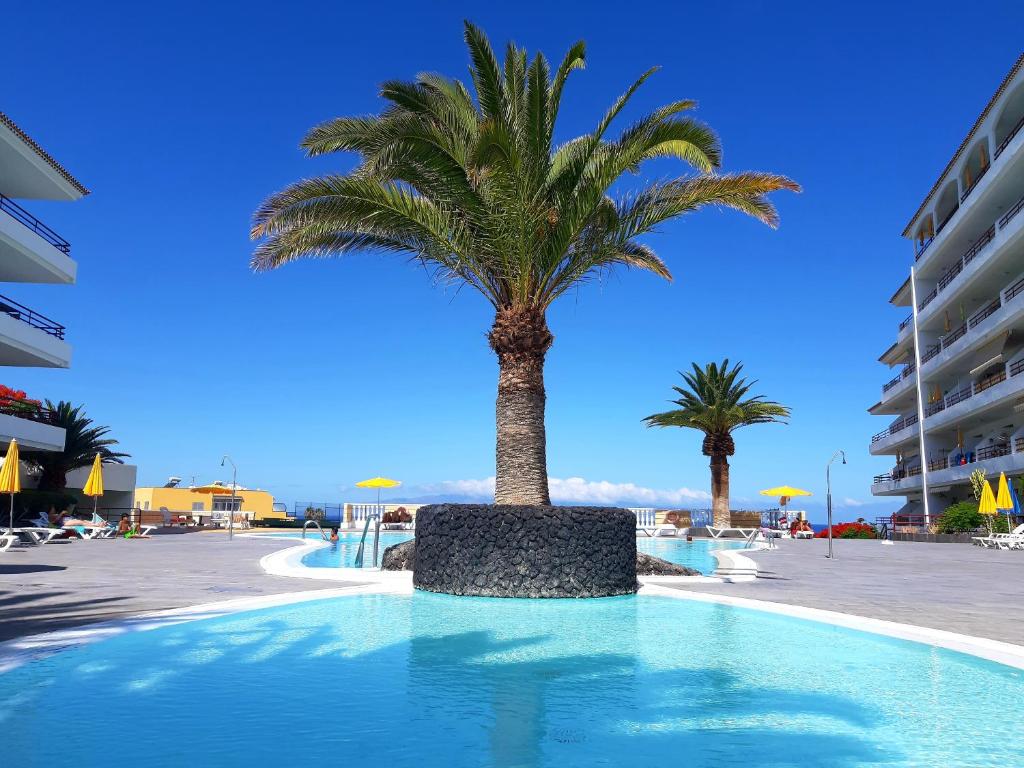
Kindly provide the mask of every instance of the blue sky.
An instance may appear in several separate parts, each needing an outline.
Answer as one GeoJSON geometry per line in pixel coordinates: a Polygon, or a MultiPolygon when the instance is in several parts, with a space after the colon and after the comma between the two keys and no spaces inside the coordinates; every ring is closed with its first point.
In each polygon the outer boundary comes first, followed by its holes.
{"type": "Polygon", "coordinates": [[[892,462],[868,455],[869,438],[888,422],[866,414],[890,374],[877,361],[904,314],[885,303],[907,274],[912,249],[898,234],[1018,54],[1024,9],[1018,2],[993,2],[968,14],[962,3],[885,3],[835,7],[819,3],[650,3],[629,12],[592,3],[182,3],[168,4],[21,3],[7,10],[2,108],[94,192],[76,204],[29,201],[30,210],[71,241],[80,276],[75,287],[5,286],[3,292],[67,325],[75,356],[71,370],[8,370],[2,382],[41,397],[84,403],[135,458],[141,484],[159,483],[172,474],[203,482],[221,476],[220,455],[233,455],[243,484],[267,488],[283,500],[360,500],[354,481],[380,473],[403,480],[405,497],[481,492],[493,474],[495,362],[483,336],[491,320],[487,304],[475,294],[433,288],[422,271],[400,259],[366,254],[335,261],[301,263],[264,276],[248,272],[250,214],[265,196],[297,178],[349,167],[348,158],[304,159],[296,145],[307,128],[329,117],[377,111],[376,85],[428,69],[464,78],[468,59],[461,38],[461,19],[472,18],[501,46],[509,39],[556,60],[576,38],[588,41],[588,65],[570,80],[558,132],[563,138],[587,131],[632,79],[654,64],[663,67],[637,96],[627,119],[675,98],[699,99],[699,115],[722,136],[725,170],[771,170],[800,181],[804,194],[776,196],[783,223],[776,232],[734,213],[707,211],[672,224],[650,240],[677,276],[672,284],[646,274],[621,273],[566,298],[549,315],[556,341],[547,365],[549,470],[564,498],[703,504],[710,480],[697,432],[644,429],[640,418],[664,407],[682,367],[724,357],[743,361],[763,394],[793,406],[792,424],[739,430],[732,474],[733,506],[762,505],[757,489],[786,482],[815,492],[805,507],[817,518],[824,499],[824,464],[835,449],[846,449],[850,464],[834,471],[834,496],[842,518],[891,510],[895,503],[870,504],[870,479],[892,462]]]}

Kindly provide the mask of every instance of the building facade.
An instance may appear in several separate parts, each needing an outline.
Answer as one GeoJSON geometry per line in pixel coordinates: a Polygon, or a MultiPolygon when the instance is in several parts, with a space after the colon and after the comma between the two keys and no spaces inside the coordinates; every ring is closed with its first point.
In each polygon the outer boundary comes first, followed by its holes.
{"type": "Polygon", "coordinates": [[[61,450],[64,446],[64,430],[48,424],[36,400],[17,386],[17,367],[70,367],[71,348],[66,339],[64,326],[17,300],[17,285],[27,283],[69,285],[76,281],[77,263],[71,258],[71,244],[23,206],[24,201],[47,200],[76,201],[88,194],[87,190],[9,118],[0,112],[0,284],[0,335],[0,366],[7,366],[0,395],[0,446],[6,447],[14,437],[24,449],[61,450]]]}
{"type": "Polygon", "coordinates": [[[983,467],[988,477],[1024,475],[1024,105],[1024,56],[1019,57],[905,229],[904,236],[912,239],[914,256],[909,276],[891,298],[891,304],[911,310],[898,328],[896,341],[879,359],[898,371],[882,388],[881,399],[868,412],[889,417],[892,423],[872,438],[871,454],[893,456],[892,470],[873,479],[872,494],[907,498],[902,513],[935,516],[951,503],[972,497],[969,478],[973,470],[983,467]]]}
{"type": "MultiPolygon", "coordinates": [[[[164,510],[181,515],[198,515],[219,517],[224,513],[231,511],[243,513],[251,519],[285,518],[286,512],[275,511],[273,495],[266,491],[238,486],[234,494],[207,494],[198,492],[190,487],[137,487],[134,495],[135,503],[143,512],[164,510]]],[[[217,482],[227,490],[231,489],[231,483],[217,482]]]]}

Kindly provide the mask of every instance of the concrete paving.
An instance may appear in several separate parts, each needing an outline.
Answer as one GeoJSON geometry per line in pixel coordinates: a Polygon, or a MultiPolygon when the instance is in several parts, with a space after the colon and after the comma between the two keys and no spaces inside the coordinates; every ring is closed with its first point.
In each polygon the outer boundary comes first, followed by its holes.
{"type": "Polygon", "coordinates": [[[0,555],[0,641],[153,611],[252,596],[341,587],[347,583],[277,577],[264,574],[257,561],[264,555],[294,544],[284,539],[236,537],[230,542],[225,533],[197,533],[157,536],[143,540],[54,541],[42,546],[16,546],[0,555]]]}
{"type": "Polygon", "coordinates": [[[748,583],[671,585],[676,588],[785,603],[934,628],[1024,645],[1024,551],[991,550],[965,544],[899,543],[889,546],[877,541],[841,540],[834,542],[835,559],[826,559],[826,542],[822,540],[799,541],[783,540],[778,549],[747,553],[759,566],[759,579],[748,583]]]}

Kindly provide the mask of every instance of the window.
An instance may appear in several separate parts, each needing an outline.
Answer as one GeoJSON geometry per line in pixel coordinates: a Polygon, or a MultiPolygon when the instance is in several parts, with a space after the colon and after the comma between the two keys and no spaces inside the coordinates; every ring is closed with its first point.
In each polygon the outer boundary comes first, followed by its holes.
{"type": "Polygon", "coordinates": [[[192,511],[204,511],[204,503],[201,501],[197,502],[193,502],[191,507],[192,511]]]}
{"type": "Polygon", "coordinates": [[[212,511],[241,511],[241,504],[242,500],[240,497],[224,496],[216,496],[213,498],[212,511]]]}

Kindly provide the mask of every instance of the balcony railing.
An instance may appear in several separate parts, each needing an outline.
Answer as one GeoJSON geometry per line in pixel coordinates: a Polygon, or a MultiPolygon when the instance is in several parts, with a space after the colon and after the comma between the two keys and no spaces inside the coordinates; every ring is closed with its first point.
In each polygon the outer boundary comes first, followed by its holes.
{"type": "Polygon", "coordinates": [[[967,333],[967,324],[963,323],[962,325],[952,331],[943,338],[942,343],[943,348],[947,348],[967,333]]]}
{"type": "Polygon", "coordinates": [[[0,294],[0,312],[8,315],[44,332],[63,340],[65,335],[65,327],[34,311],[0,294]]]}
{"type": "Polygon", "coordinates": [[[1019,452],[1024,452],[1024,437],[1016,437],[1014,445],[1014,452],[1021,453],[1019,452]]]}
{"type": "Polygon", "coordinates": [[[1007,374],[1005,368],[1004,369],[977,382],[973,386],[973,393],[978,394],[1007,380],[1007,374]]]}
{"type": "Polygon", "coordinates": [[[893,480],[892,473],[884,473],[873,477],[873,484],[878,484],[884,482],[889,482],[893,480]]]}
{"type": "Polygon", "coordinates": [[[56,233],[24,209],[0,193],[0,209],[15,219],[65,254],[70,254],[70,244],[56,233]]]}
{"type": "Polygon", "coordinates": [[[948,456],[945,456],[938,459],[929,460],[927,465],[929,471],[937,471],[948,468],[948,456]]]}
{"type": "Polygon", "coordinates": [[[983,461],[989,459],[1005,456],[1011,453],[1010,445],[1007,443],[1005,444],[989,446],[977,450],[975,454],[975,461],[983,461]]]}
{"type": "Polygon", "coordinates": [[[996,298],[973,316],[969,319],[969,328],[973,329],[986,319],[996,312],[1001,306],[1001,302],[999,298],[996,298]]]}
{"type": "Polygon", "coordinates": [[[52,420],[53,412],[39,405],[11,399],[0,399],[0,414],[8,415],[39,422],[50,423],[52,420]]]}
{"type": "Polygon", "coordinates": [[[938,291],[937,287],[931,290],[921,301],[918,306],[918,310],[923,310],[930,302],[936,298],[938,291]]]}
{"type": "Polygon", "coordinates": [[[1024,207],[1024,196],[999,220],[999,227],[1004,228],[1024,207]]]}
{"type": "Polygon", "coordinates": [[[948,223],[954,215],[959,209],[958,205],[951,210],[939,224],[936,229],[936,235],[938,235],[948,223]]]}
{"type": "Polygon", "coordinates": [[[1024,116],[1022,116],[1021,120],[1014,126],[1006,137],[995,150],[994,157],[998,158],[999,156],[1020,131],[1024,125],[1024,116]]]}
{"type": "Polygon", "coordinates": [[[941,412],[946,408],[944,400],[938,400],[927,405],[924,410],[926,417],[941,412]]]}
{"type": "Polygon", "coordinates": [[[902,377],[898,375],[888,382],[883,385],[883,393],[888,391],[900,383],[902,377]]]}
{"type": "Polygon", "coordinates": [[[973,190],[988,171],[990,165],[986,165],[980,169],[977,177],[968,185],[961,195],[960,199],[961,203],[970,195],[973,190]]]}
{"type": "Polygon", "coordinates": [[[1015,362],[1010,366],[1009,371],[1011,377],[1019,375],[1020,373],[1024,372],[1024,358],[1015,362]]]}
{"type": "Polygon", "coordinates": [[[885,430],[872,436],[871,442],[875,443],[891,435],[896,434],[906,428],[918,422],[918,416],[915,414],[901,418],[894,422],[885,430]]]}
{"type": "Polygon", "coordinates": [[[909,316],[899,324],[899,330],[901,331],[907,327],[913,320],[913,315],[909,316]]]}
{"type": "Polygon", "coordinates": [[[942,344],[937,344],[930,347],[926,348],[925,352],[921,359],[922,365],[934,358],[942,351],[942,344]]]}
{"type": "Polygon", "coordinates": [[[951,407],[972,397],[973,395],[972,387],[968,386],[950,395],[945,398],[945,407],[951,407]]]}
{"type": "Polygon", "coordinates": [[[915,260],[919,260],[929,246],[934,240],[934,235],[923,241],[917,242],[916,241],[915,260]]]}
{"type": "Polygon", "coordinates": [[[1023,278],[1015,283],[1009,288],[1006,291],[1004,295],[1005,301],[1009,301],[1024,291],[1024,278],[1023,278]]]}

